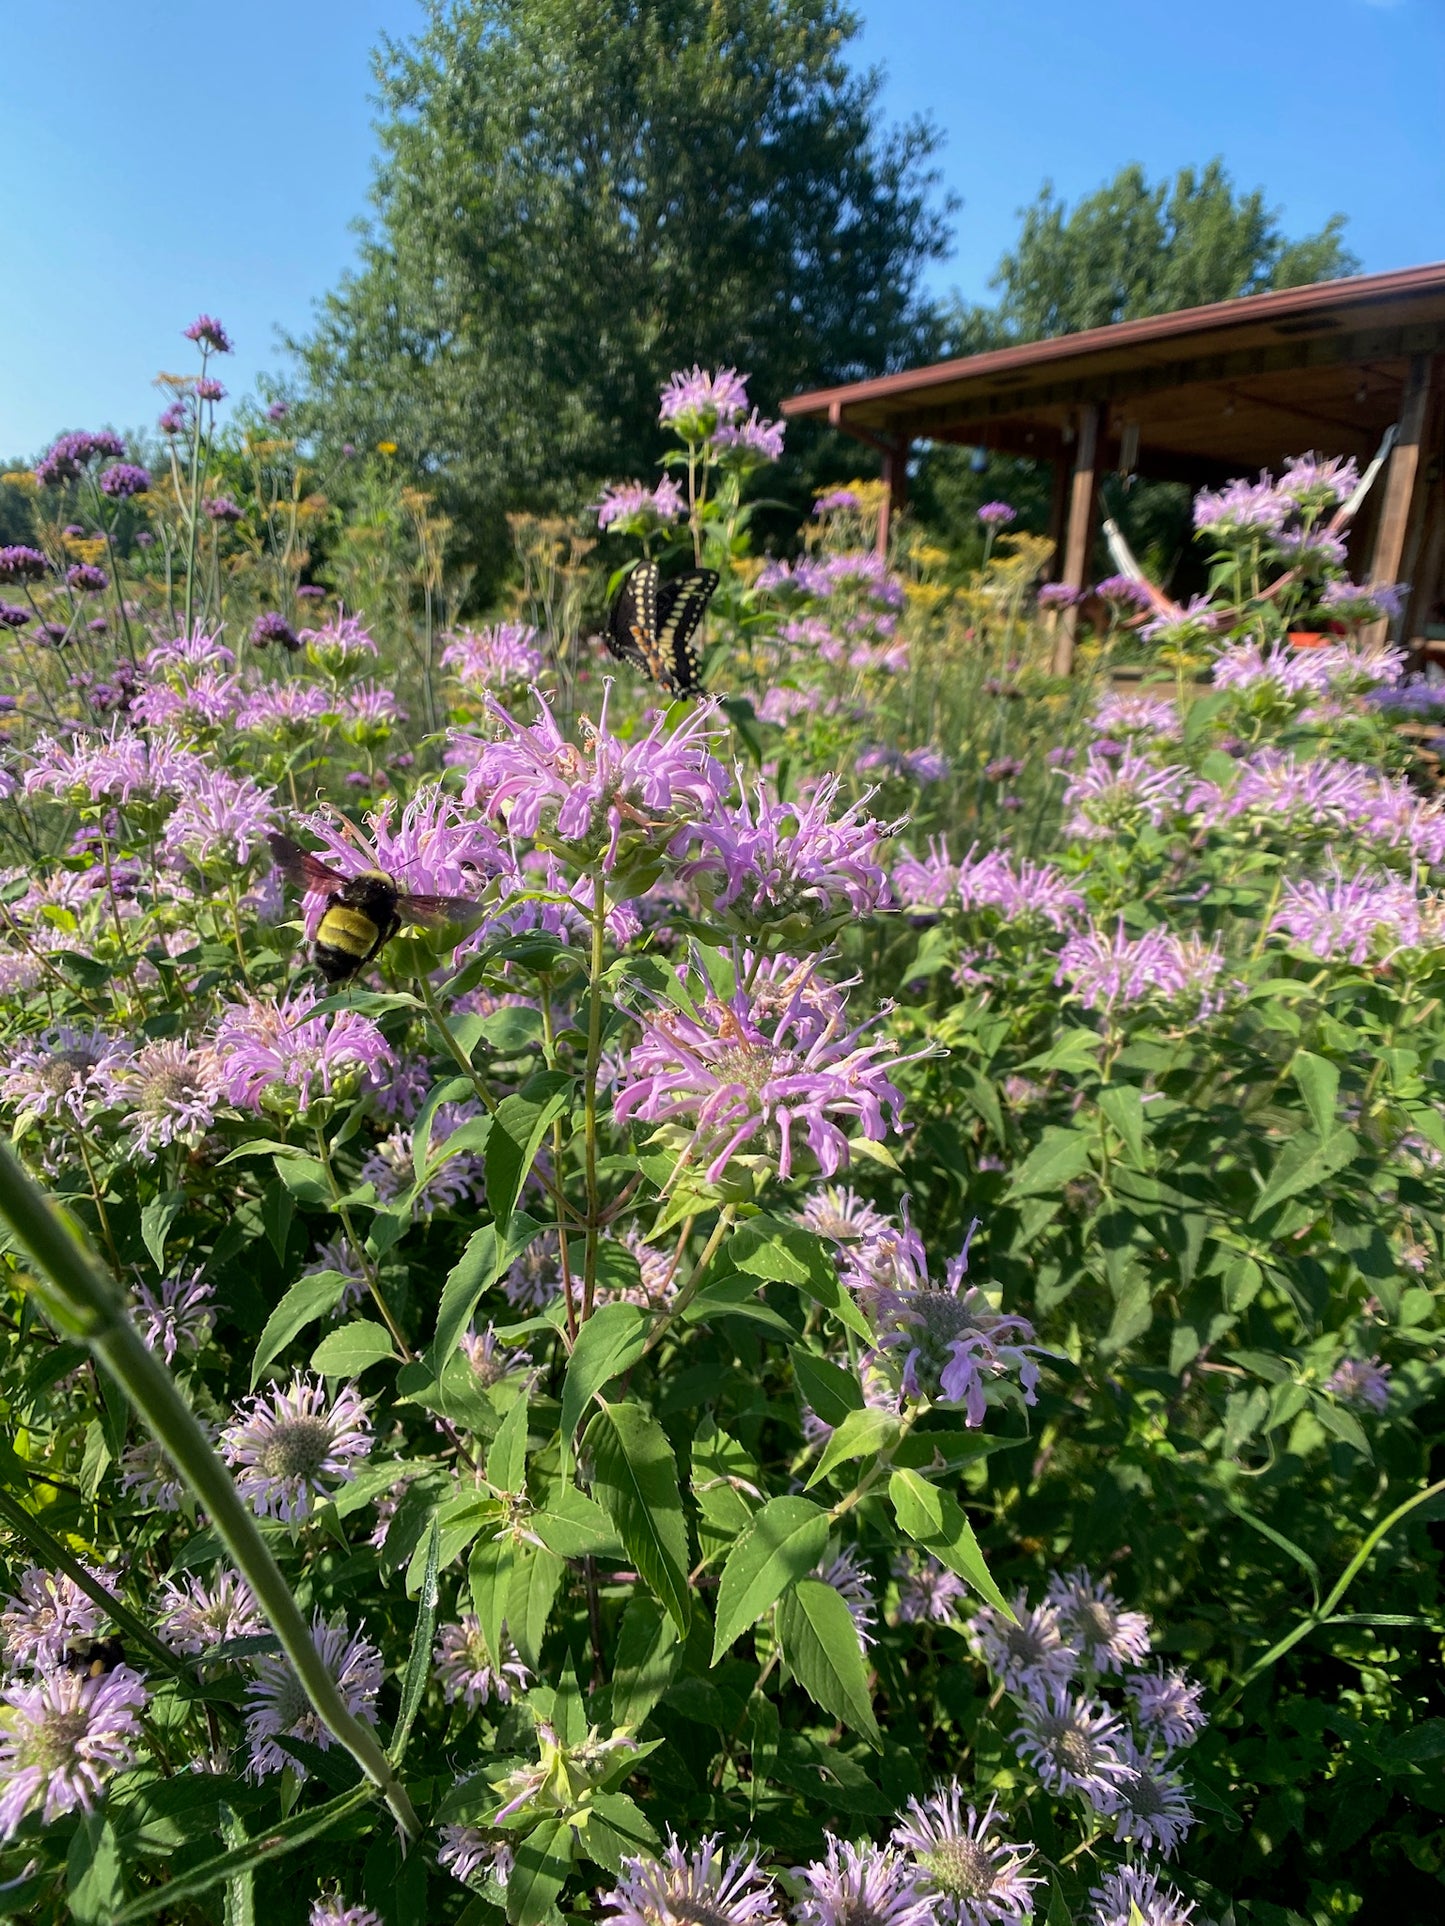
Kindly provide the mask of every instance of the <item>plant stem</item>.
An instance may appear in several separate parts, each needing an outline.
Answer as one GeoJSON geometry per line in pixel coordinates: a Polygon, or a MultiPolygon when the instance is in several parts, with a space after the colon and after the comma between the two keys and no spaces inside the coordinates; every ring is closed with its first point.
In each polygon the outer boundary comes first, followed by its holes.
{"type": "Polygon", "coordinates": [[[605,883],[600,871],[595,878],[588,984],[588,1046],[584,1087],[584,1161],[586,1196],[586,1235],[584,1268],[582,1322],[590,1318],[594,1305],[600,1222],[597,1177],[597,1079],[601,1052],[602,1018],[600,993],[605,954],[606,912],[605,883]]]}
{"type": "Polygon", "coordinates": [[[369,1292],[398,1351],[405,1362],[415,1362],[414,1354],[409,1348],[382,1294],[377,1273],[353,1227],[331,1160],[329,1144],[322,1129],[317,1126],[315,1133],[318,1155],[326,1173],[335,1211],[342,1224],[351,1250],[362,1269],[369,1292]]]}
{"type": "Polygon", "coordinates": [[[168,1370],[144,1343],[126,1311],[124,1301],[84,1239],[5,1147],[0,1145],[0,1209],[38,1269],[25,1280],[60,1331],[83,1340],[118,1383],[207,1515],[240,1574],[245,1578],[318,1717],[385,1799],[407,1839],[419,1838],[421,1827],[411,1801],[374,1734],[349,1711],[334,1679],[313,1642],[309,1628],[253,1517],[168,1370]]]}
{"type": "Polygon", "coordinates": [[[643,1357],[654,1349],[670,1326],[688,1305],[696,1294],[712,1258],[735,1218],[736,1206],[728,1203],[721,1210],[716,1224],[703,1250],[671,1305],[667,1307],[649,1334],[642,1352],[643,1357]]]}

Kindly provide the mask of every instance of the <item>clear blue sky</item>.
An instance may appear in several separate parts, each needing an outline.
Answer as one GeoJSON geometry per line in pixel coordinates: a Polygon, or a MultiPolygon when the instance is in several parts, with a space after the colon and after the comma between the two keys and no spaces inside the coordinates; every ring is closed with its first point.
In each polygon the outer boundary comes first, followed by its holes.
{"type": "MultiPolygon", "coordinates": [[[[201,309],[223,318],[239,349],[224,371],[233,393],[281,361],[277,329],[304,329],[312,304],[353,256],[349,221],[363,209],[372,146],[369,51],[381,30],[403,35],[421,19],[416,0],[250,0],[238,9],[192,0],[39,0],[7,8],[1,122],[6,138],[6,187],[0,202],[0,457],[32,453],[63,428],[143,425],[158,411],[153,372],[189,366],[180,331],[201,309]]],[[[948,135],[942,161],[948,185],[962,196],[954,255],[934,280],[980,300],[1024,204],[1047,176],[1070,200],[1134,159],[1156,176],[1221,152],[1239,184],[1264,187],[1292,235],[1314,229],[1337,208],[1350,216],[1348,239],[1368,271],[1445,258],[1445,0],[1217,0],[1207,9],[1154,0],[854,0],[866,23],[857,57],[887,66],[886,108],[896,117],[929,112],[948,135]]]]}

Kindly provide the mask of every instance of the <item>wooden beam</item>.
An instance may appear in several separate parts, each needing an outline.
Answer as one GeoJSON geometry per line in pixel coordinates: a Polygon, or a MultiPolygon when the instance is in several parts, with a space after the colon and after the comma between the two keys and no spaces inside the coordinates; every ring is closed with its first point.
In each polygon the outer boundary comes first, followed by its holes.
{"type": "Polygon", "coordinates": [[[882,454],[882,477],[884,491],[880,509],[876,541],[876,553],[886,562],[888,554],[892,520],[895,513],[901,512],[906,502],[907,480],[907,465],[910,443],[904,442],[885,445],[882,454]]]}
{"type": "MultiPolygon", "coordinates": [[[[1077,448],[1072,478],[1062,580],[1068,586],[1082,591],[1092,545],[1098,494],[1098,447],[1101,410],[1098,403],[1087,403],[1080,411],[1077,448]]],[[[1078,614],[1077,607],[1063,610],[1055,640],[1052,668],[1054,675],[1067,676],[1072,670],[1078,614]]]]}
{"type": "Polygon", "coordinates": [[[1071,488],[1071,474],[1066,450],[1061,449],[1052,459],[1052,482],[1047,535],[1053,547],[1048,566],[1051,578],[1055,578],[1062,562],[1068,504],[1071,488]]]}
{"type": "Polygon", "coordinates": [[[1418,354],[1411,357],[1409,373],[1401,402],[1398,436],[1389,461],[1370,566],[1370,585],[1394,584],[1399,578],[1421,467],[1421,447],[1429,406],[1432,365],[1431,356],[1418,354]]]}

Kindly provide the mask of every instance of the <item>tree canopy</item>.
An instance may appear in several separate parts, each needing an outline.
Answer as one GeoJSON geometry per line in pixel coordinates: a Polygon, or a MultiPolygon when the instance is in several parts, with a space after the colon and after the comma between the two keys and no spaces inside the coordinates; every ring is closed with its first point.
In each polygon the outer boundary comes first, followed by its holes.
{"type": "Polygon", "coordinates": [[[670,368],[699,360],[744,368],[765,410],[798,385],[878,372],[929,351],[928,315],[917,290],[923,265],[943,252],[948,228],[930,162],[938,137],[928,124],[883,125],[877,75],[846,64],[858,19],[831,0],[440,0],[416,39],[384,42],[378,57],[380,157],[358,267],[323,304],[312,336],[299,346],[315,422],[358,441],[394,440],[410,460],[436,469],[473,517],[653,463],[657,385],[670,368]]]}

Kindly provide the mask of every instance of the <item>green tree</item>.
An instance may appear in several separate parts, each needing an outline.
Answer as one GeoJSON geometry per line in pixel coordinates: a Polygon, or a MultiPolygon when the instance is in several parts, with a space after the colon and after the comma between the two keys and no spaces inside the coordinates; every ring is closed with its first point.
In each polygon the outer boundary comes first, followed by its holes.
{"type": "Polygon", "coordinates": [[[924,263],[944,252],[947,228],[929,161],[938,137],[927,123],[885,128],[878,107],[880,75],[851,70],[844,54],[860,23],[838,0],[438,0],[415,40],[384,42],[377,58],[380,154],[359,265],[323,303],[311,338],[298,345],[314,427],[360,442],[397,441],[404,458],[435,473],[484,557],[508,507],[552,505],[614,473],[647,471],[655,459],[656,390],[669,368],[697,361],[740,365],[765,411],[796,386],[875,373],[927,353],[932,342],[917,286],[924,263]]]}

